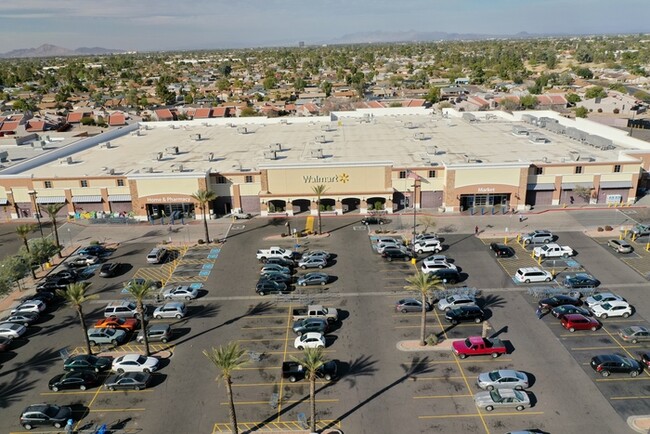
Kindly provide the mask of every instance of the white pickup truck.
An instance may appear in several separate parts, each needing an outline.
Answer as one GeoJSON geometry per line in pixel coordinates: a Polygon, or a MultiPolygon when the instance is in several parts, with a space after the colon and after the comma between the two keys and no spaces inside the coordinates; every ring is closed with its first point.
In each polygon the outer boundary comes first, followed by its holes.
{"type": "Polygon", "coordinates": [[[279,258],[292,259],[294,255],[292,250],[285,249],[278,247],[273,247],[266,249],[259,249],[256,256],[258,260],[264,262],[270,258],[279,258]]]}
{"type": "Polygon", "coordinates": [[[561,246],[555,243],[550,243],[533,249],[533,256],[536,258],[540,258],[544,259],[549,258],[567,258],[575,254],[574,250],[568,246],[561,246]]]}

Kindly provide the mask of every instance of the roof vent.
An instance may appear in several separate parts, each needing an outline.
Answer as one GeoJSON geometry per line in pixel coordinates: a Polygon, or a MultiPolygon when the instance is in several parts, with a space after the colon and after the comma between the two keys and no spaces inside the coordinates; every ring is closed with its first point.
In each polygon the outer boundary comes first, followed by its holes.
{"type": "Polygon", "coordinates": [[[240,134],[248,134],[249,132],[247,128],[247,127],[242,126],[237,128],[237,132],[240,134]]]}
{"type": "Polygon", "coordinates": [[[153,167],[144,167],[142,170],[143,173],[153,173],[153,167]]]}
{"type": "Polygon", "coordinates": [[[170,146],[172,147],[168,147],[165,149],[167,154],[175,155],[179,154],[179,147],[177,146],[170,146]]]}
{"type": "Polygon", "coordinates": [[[277,154],[275,150],[271,150],[267,151],[264,151],[264,157],[265,159],[276,160],[277,158],[277,154]]]}
{"type": "Polygon", "coordinates": [[[66,164],[68,165],[73,164],[73,158],[70,156],[65,158],[59,159],[59,164],[66,164]]]}
{"type": "Polygon", "coordinates": [[[322,148],[318,148],[310,151],[310,154],[312,158],[316,158],[320,159],[324,158],[323,152],[322,148]]]}
{"type": "Polygon", "coordinates": [[[163,156],[163,152],[157,152],[152,155],[153,160],[159,161],[162,160],[163,156]]]}
{"type": "Polygon", "coordinates": [[[315,141],[318,143],[327,143],[328,140],[327,139],[325,135],[320,135],[315,137],[315,141]]]}
{"type": "Polygon", "coordinates": [[[214,157],[214,153],[210,152],[206,154],[206,160],[211,162],[212,160],[213,162],[214,157]]]}
{"type": "Polygon", "coordinates": [[[194,135],[190,135],[190,139],[194,141],[200,141],[201,139],[201,134],[192,134],[194,135]]]}
{"type": "Polygon", "coordinates": [[[269,149],[273,151],[282,151],[282,147],[281,143],[273,143],[269,145],[269,149]]]}

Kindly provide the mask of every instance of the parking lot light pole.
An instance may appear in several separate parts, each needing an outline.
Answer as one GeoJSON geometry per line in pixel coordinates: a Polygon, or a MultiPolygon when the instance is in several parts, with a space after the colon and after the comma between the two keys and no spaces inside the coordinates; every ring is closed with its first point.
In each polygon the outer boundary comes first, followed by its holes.
{"type": "Polygon", "coordinates": [[[417,186],[417,182],[414,182],[413,186],[413,195],[412,199],[413,205],[413,225],[412,240],[412,244],[413,252],[415,252],[415,241],[416,235],[417,217],[416,204],[417,186]]]}
{"type": "Polygon", "coordinates": [[[40,233],[42,239],[44,237],[41,220],[40,217],[40,210],[37,203],[37,192],[33,190],[32,190],[28,193],[32,200],[32,203],[34,207],[40,233]]]}

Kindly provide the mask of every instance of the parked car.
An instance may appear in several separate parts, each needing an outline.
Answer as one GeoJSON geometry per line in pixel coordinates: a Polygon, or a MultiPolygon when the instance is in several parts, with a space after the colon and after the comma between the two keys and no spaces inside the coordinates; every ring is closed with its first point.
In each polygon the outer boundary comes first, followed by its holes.
{"type": "Polygon", "coordinates": [[[84,354],[70,357],[65,360],[63,368],[66,371],[88,371],[101,372],[111,368],[112,359],[108,357],[100,357],[92,355],[88,355],[84,354]]]}
{"type": "Polygon", "coordinates": [[[16,323],[10,322],[4,322],[0,324],[0,337],[8,337],[13,339],[17,339],[25,333],[27,329],[24,325],[16,323]]]}
{"type": "Polygon", "coordinates": [[[65,289],[70,282],[66,279],[57,279],[53,278],[51,279],[41,280],[36,287],[36,291],[39,292],[46,291],[50,292],[55,291],[59,289],[65,289]]]}
{"type": "Polygon", "coordinates": [[[376,247],[378,253],[381,254],[387,249],[395,249],[407,251],[408,249],[406,246],[400,243],[394,242],[383,242],[377,244],[376,247]]]}
{"type": "Polygon", "coordinates": [[[531,406],[528,394],[522,391],[511,389],[498,389],[490,391],[476,393],[474,398],[476,406],[487,411],[491,411],[497,408],[514,408],[518,411],[521,411],[531,406]]]}
{"type": "Polygon", "coordinates": [[[305,348],[324,348],[326,345],[325,336],[321,333],[311,332],[307,332],[295,338],[294,343],[294,347],[299,350],[303,350],[305,348]]]}
{"type": "Polygon", "coordinates": [[[650,235],[650,225],[638,224],[632,228],[631,232],[634,237],[639,237],[643,236],[650,235]]]}
{"type": "Polygon", "coordinates": [[[594,315],[595,316],[600,318],[605,319],[609,317],[619,317],[628,318],[632,313],[632,306],[625,301],[617,300],[595,305],[590,308],[594,315]]]}
{"type": "Polygon", "coordinates": [[[443,246],[439,240],[434,238],[427,239],[423,239],[419,240],[414,243],[414,250],[418,255],[424,253],[431,253],[429,252],[437,253],[443,250],[443,246]]]}
{"type": "MultiPolygon", "coordinates": [[[[113,317],[126,318],[136,318],[140,315],[137,310],[137,306],[134,302],[130,301],[116,301],[110,303],[105,307],[104,312],[104,317],[107,318],[113,317]]],[[[144,313],[146,314],[147,309],[145,304],[143,305],[144,313]]]]}
{"type": "Polygon", "coordinates": [[[618,253],[625,254],[630,253],[634,250],[631,244],[625,240],[614,239],[610,239],[607,243],[608,246],[618,253]]]}
{"type": "Polygon", "coordinates": [[[537,267],[524,267],[517,270],[514,277],[516,281],[520,283],[543,282],[549,282],[553,279],[553,275],[549,272],[541,269],[537,267]]]}
{"type": "Polygon", "coordinates": [[[375,217],[367,217],[363,219],[362,218],[361,223],[365,225],[381,225],[389,223],[389,220],[383,218],[375,217]]]}
{"type": "Polygon", "coordinates": [[[482,322],[485,316],[484,312],[478,306],[472,305],[468,305],[464,306],[459,306],[450,310],[446,311],[445,315],[445,319],[449,322],[454,325],[458,324],[461,322],[474,321],[472,322],[478,323],[482,322]]]}
{"type": "MultiPolygon", "coordinates": [[[[155,324],[147,327],[147,338],[149,342],[159,341],[163,343],[167,343],[170,339],[171,341],[172,334],[170,325],[166,324],[155,324]]],[[[142,331],[140,331],[136,339],[137,343],[144,343],[144,336],[142,331]]]]}
{"type": "Polygon", "coordinates": [[[32,299],[21,302],[18,306],[11,309],[10,313],[13,314],[20,312],[22,313],[27,312],[41,313],[46,310],[46,305],[43,301],[39,300],[30,300],[32,299]]]}
{"type": "Polygon", "coordinates": [[[159,363],[159,359],[154,357],[148,357],[137,354],[126,354],[114,359],[112,366],[112,370],[118,373],[129,372],[142,372],[149,373],[157,370],[159,363]]]}
{"type": "Polygon", "coordinates": [[[108,318],[100,319],[95,323],[94,328],[110,328],[119,329],[127,331],[134,331],[138,325],[139,321],[134,318],[110,317],[108,318]]]}
{"type": "Polygon", "coordinates": [[[579,306],[583,303],[580,299],[561,294],[539,300],[538,305],[541,310],[547,311],[558,306],[567,305],[579,306]]]}
{"type": "Polygon", "coordinates": [[[52,404],[34,404],[27,407],[22,413],[20,417],[20,423],[25,429],[30,430],[35,427],[42,426],[53,426],[58,429],[64,427],[69,419],[72,417],[72,409],[67,406],[60,406],[52,404]]]}
{"type": "Polygon", "coordinates": [[[0,320],[1,322],[5,322],[21,324],[26,327],[35,322],[39,320],[39,314],[35,312],[23,312],[19,311],[11,315],[4,319],[0,320]]]}
{"type": "Polygon", "coordinates": [[[322,318],[307,318],[294,322],[292,329],[294,333],[300,335],[311,332],[317,333],[324,334],[329,330],[329,324],[327,320],[322,318]]]}
{"type": "Polygon", "coordinates": [[[416,241],[414,242],[419,242],[424,240],[433,239],[437,239],[439,238],[437,234],[433,233],[422,233],[416,235],[414,240],[416,241]]]}
{"type": "Polygon", "coordinates": [[[157,319],[168,318],[174,318],[179,319],[184,318],[187,312],[185,304],[181,302],[169,302],[155,309],[153,313],[153,317],[157,319]]]}
{"type": "Polygon", "coordinates": [[[322,258],[326,260],[329,260],[332,254],[328,252],[323,250],[313,250],[305,252],[301,255],[302,259],[313,257],[318,257],[322,258]]]}
{"type": "Polygon", "coordinates": [[[73,269],[65,269],[59,271],[55,273],[49,274],[44,279],[51,280],[49,279],[57,280],[61,280],[66,281],[69,285],[69,283],[73,283],[79,278],[79,274],[73,269]]]}
{"type": "Polygon", "coordinates": [[[256,285],[256,293],[262,296],[269,294],[283,294],[288,293],[291,291],[289,287],[286,283],[270,281],[271,280],[260,279],[256,285]]]}
{"type": "Polygon", "coordinates": [[[634,344],[641,342],[650,341],[650,329],[644,326],[632,326],[621,329],[618,333],[620,338],[627,342],[630,342],[634,344]]]}
{"type": "Polygon", "coordinates": [[[99,274],[100,277],[112,277],[116,275],[120,267],[119,263],[112,262],[114,263],[105,263],[101,266],[99,274]]]}
{"type": "Polygon", "coordinates": [[[299,286],[318,285],[325,286],[328,282],[330,277],[326,273],[318,272],[312,272],[304,275],[299,278],[296,283],[299,286]]]}
{"type": "MultiPolygon", "coordinates": [[[[293,383],[304,378],[306,374],[306,371],[300,363],[295,361],[286,361],[282,363],[282,377],[293,383]]],[[[323,378],[327,381],[331,381],[338,376],[338,360],[331,360],[322,364],[316,371],[316,377],[323,378]]]]}
{"type": "Polygon", "coordinates": [[[317,268],[321,269],[327,266],[327,260],[317,257],[311,257],[304,259],[304,258],[299,261],[298,266],[303,269],[312,268],[317,268]]]}
{"type": "Polygon", "coordinates": [[[13,341],[13,338],[5,336],[0,336],[0,352],[4,352],[8,350],[10,346],[13,341]]]}
{"type": "Polygon", "coordinates": [[[519,371],[507,369],[501,369],[482,373],[477,376],[477,386],[482,389],[490,391],[496,389],[505,389],[503,388],[519,390],[527,389],[529,386],[529,381],[528,376],[524,373],[519,371]]]}
{"type": "MultiPolygon", "coordinates": [[[[404,313],[413,312],[422,312],[422,301],[412,298],[405,298],[396,302],[395,309],[398,312],[404,313]]],[[[431,310],[431,306],[427,301],[425,308],[427,311],[431,310]]]]}
{"type": "Polygon", "coordinates": [[[91,265],[97,264],[99,262],[99,258],[96,256],[84,254],[79,254],[70,258],[66,261],[66,265],[74,267],[85,267],[91,265]]]}
{"type": "Polygon", "coordinates": [[[96,256],[100,257],[105,254],[108,253],[108,250],[102,246],[98,245],[92,245],[90,246],[84,247],[77,251],[77,254],[82,255],[89,255],[96,256]]]}
{"type": "Polygon", "coordinates": [[[275,264],[292,269],[296,264],[294,260],[288,258],[278,257],[274,257],[272,258],[268,258],[265,263],[267,265],[275,264]]]}
{"type": "Polygon", "coordinates": [[[91,371],[73,371],[57,375],[50,380],[48,384],[49,389],[55,392],[65,389],[74,389],[85,390],[90,387],[94,386],[99,382],[97,374],[91,371]]]}
{"type": "Polygon", "coordinates": [[[122,374],[109,375],[103,385],[110,391],[130,389],[135,390],[142,390],[147,387],[152,377],[151,374],[143,372],[126,372],[122,374]]]}
{"type": "Polygon", "coordinates": [[[406,261],[410,260],[412,257],[411,253],[405,249],[389,248],[384,250],[381,254],[386,261],[391,262],[394,260],[399,259],[406,261]]]}
{"type": "Polygon", "coordinates": [[[536,230],[527,234],[523,235],[521,239],[525,245],[531,244],[535,244],[548,243],[554,241],[554,236],[550,231],[546,230],[536,230]]]}
{"type": "Polygon", "coordinates": [[[507,257],[511,257],[515,255],[515,252],[513,248],[504,244],[500,243],[491,243],[490,248],[494,253],[497,258],[507,257]]]}
{"type": "Polygon", "coordinates": [[[273,264],[266,262],[261,268],[260,274],[265,274],[271,272],[276,272],[288,275],[291,275],[291,270],[289,267],[283,266],[277,264],[273,264]]]}
{"type": "Polygon", "coordinates": [[[244,219],[250,219],[252,218],[252,214],[238,211],[232,211],[230,215],[230,217],[234,218],[235,220],[244,219]]]}
{"type": "Polygon", "coordinates": [[[124,342],[126,338],[126,333],[124,330],[107,328],[93,328],[88,330],[87,334],[89,339],[90,345],[106,344],[110,344],[115,346],[124,342]]]}
{"type": "Polygon", "coordinates": [[[160,247],[162,248],[155,247],[148,253],[146,258],[148,263],[157,264],[163,262],[165,258],[167,255],[167,249],[160,247]]]}
{"type": "Polygon", "coordinates": [[[192,286],[184,285],[175,286],[165,289],[162,294],[165,300],[173,300],[171,299],[180,300],[180,299],[189,300],[194,299],[198,297],[198,288],[192,286]]]}
{"type": "Polygon", "coordinates": [[[456,294],[458,295],[451,295],[447,297],[440,299],[437,306],[440,311],[447,311],[456,307],[463,305],[476,305],[476,298],[466,295],[456,294]]]}
{"type": "Polygon", "coordinates": [[[650,352],[645,352],[641,354],[641,362],[643,366],[647,369],[650,369],[650,352]]]}
{"type": "Polygon", "coordinates": [[[562,305],[552,309],[551,312],[556,318],[560,318],[564,315],[569,314],[580,314],[586,316],[592,316],[592,312],[585,308],[572,305],[562,305]]]}
{"type": "Polygon", "coordinates": [[[422,262],[421,269],[422,273],[431,273],[437,270],[442,269],[451,269],[458,270],[456,265],[443,260],[427,258],[422,262]]]}
{"type": "Polygon", "coordinates": [[[601,304],[608,302],[619,301],[625,301],[624,298],[616,294],[609,292],[604,292],[602,293],[595,294],[586,298],[585,303],[590,308],[596,305],[601,304]]]}
{"type": "Polygon", "coordinates": [[[288,286],[292,283],[293,279],[293,277],[285,274],[272,272],[272,273],[263,274],[259,279],[259,281],[271,281],[284,283],[288,286]]]}
{"type": "Polygon", "coordinates": [[[629,358],[619,354],[604,354],[595,356],[591,359],[590,366],[604,377],[608,377],[612,373],[623,373],[628,374],[632,377],[636,377],[639,373],[643,372],[643,367],[639,361],[629,358]]]}
{"type": "Polygon", "coordinates": [[[577,330],[588,330],[595,331],[599,329],[601,325],[597,320],[591,317],[578,314],[566,314],[561,317],[560,322],[562,326],[570,332],[573,332],[577,330]]]}
{"type": "Polygon", "coordinates": [[[565,287],[573,289],[584,288],[594,288],[600,285],[600,281],[589,274],[585,273],[579,273],[572,275],[566,275],[561,284],[565,287]]]}
{"type": "Polygon", "coordinates": [[[375,241],[377,244],[382,243],[391,243],[400,245],[404,245],[404,241],[402,238],[398,238],[382,236],[383,237],[378,237],[375,241]]]}
{"type": "Polygon", "coordinates": [[[432,271],[430,274],[439,279],[444,283],[453,284],[451,285],[458,283],[461,279],[461,275],[457,269],[446,268],[443,268],[432,271]]]}

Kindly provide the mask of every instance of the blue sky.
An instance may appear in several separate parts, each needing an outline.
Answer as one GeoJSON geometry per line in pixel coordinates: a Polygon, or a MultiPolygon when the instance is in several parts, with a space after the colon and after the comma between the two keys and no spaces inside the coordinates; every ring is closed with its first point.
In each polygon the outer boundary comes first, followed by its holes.
{"type": "Polygon", "coordinates": [[[0,3],[0,52],[40,46],[45,43],[71,48],[96,46],[129,50],[166,50],[200,48],[250,47],[276,45],[296,45],[300,41],[310,44],[333,42],[345,35],[364,32],[439,31],[453,33],[474,33],[504,35],[526,32],[534,34],[545,33],[569,33],[574,34],[650,32],[650,3],[646,0],[347,0],[173,0],[58,0],[14,0],[0,3]]]}

